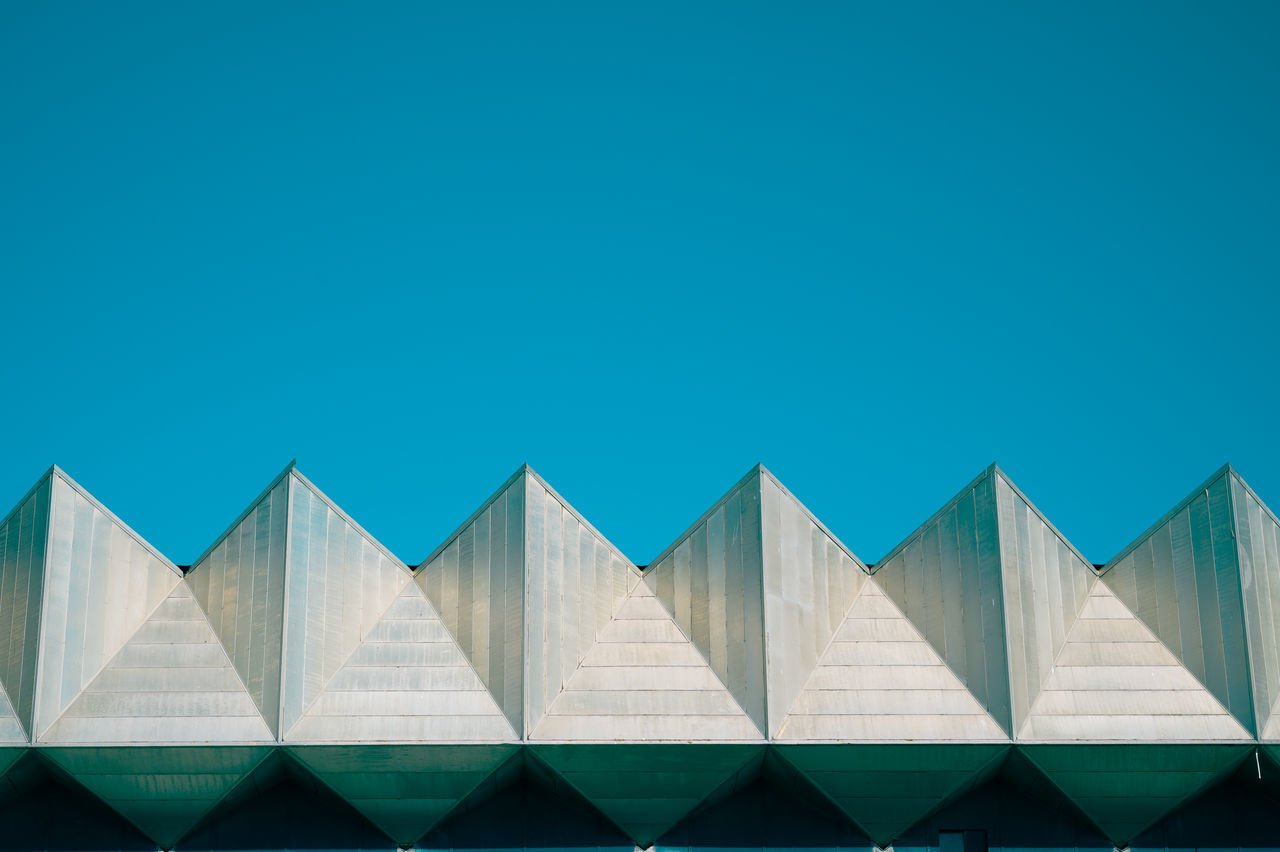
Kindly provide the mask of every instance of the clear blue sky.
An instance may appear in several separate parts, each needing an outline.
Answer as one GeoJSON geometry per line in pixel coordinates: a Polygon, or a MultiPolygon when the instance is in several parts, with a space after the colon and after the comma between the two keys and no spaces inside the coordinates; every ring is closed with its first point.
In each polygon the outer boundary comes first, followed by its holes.
{"type": "Polygon", "coordinates": [[[878,559],[994,459],[1091,560],[1104,562],[1228,459],[1274,508],[1280,503],[1280,381],[1280,3],[940,3],[512,4],[10,3],[0,7],[0,499],[8,507],[55,461],[176,562],[193,560],[290,459],[406,562],[418,562],[525,460],[634,560],[648,562],[754,463],[761,460],[865,561],[878,559]]]}

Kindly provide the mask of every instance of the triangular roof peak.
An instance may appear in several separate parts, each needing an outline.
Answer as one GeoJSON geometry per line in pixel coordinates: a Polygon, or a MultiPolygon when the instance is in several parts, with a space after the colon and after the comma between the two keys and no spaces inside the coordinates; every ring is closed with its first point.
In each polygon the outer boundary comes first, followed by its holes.
{"type": "Polygon", "coordinates": [[[865,572],[870,573],[865,563],[846,545],[798,498],[767,468],[761,463],[756,463],[690,525],[656,556],[648,562],[648,566],[653,566],[658,564],[675,550],[712,516],[719,510],[743,487],[755,477],[762,481],[767,478],[788,498],[796,504],[804,515],[811,521],[865,572]]]}
{"type": "Polygon", "coordinates": [[[526,462],[521,464],[514,473],[510,476],[487,498],[425,558],[413,570],[418,571],[428,565],[442,553],[500,497],[523,478],[531,478],[536,482],[583,526],[604,543],[616,556],[622,560],[639,576],[640,572],[635,563],[614,545],[571,504],[541,475],[526,462]]]}
{"type": "Polygon", "coordinates": [[[873,574],[922,536],[930,526],[947,514],[971,492],[989,478],[999,478],[1018,496],[1039,519],[1069,550],[1094,571],[1093,565],[1024,493],[995,461],[981,472],[927,519],[916,527],[913,531],[887,554],[875,563],[871,570],[873,574]]]}

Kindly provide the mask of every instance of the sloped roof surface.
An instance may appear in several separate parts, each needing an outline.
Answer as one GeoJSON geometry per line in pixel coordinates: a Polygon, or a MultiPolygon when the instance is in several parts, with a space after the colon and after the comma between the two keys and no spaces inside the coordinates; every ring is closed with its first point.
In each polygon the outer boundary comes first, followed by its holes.
{"type": "Polygon", "coordinates": [[[560,778],[639,844],[648,844],[717,797],[783,764],[881,846],[996,772],[1011,752],[1120,846],[1231,771],[1254,749],[1280,750],[1280,523],[1232,467],[1218,471],[1100,571],[1092,566],[997,466],[989,467],[871,570],[766,469],[757,465],[642,572],[534,471],[524,465],[414,571],[392,554],[290,464],[185,574],[59,469],[51,469],[0,523],[0,765],[6,768],[32,747],[168,849],[274,754],[287,754],[401,845],[409,845],[507,776],[514,762],[560,778]]]}

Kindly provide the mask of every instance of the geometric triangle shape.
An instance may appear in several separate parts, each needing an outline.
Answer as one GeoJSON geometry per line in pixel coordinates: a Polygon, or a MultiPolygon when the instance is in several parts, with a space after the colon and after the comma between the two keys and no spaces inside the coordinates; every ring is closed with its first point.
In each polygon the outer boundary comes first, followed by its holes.
{"type": "Polygon", "coordinates": [[[1001,537],[995,479],[996,467],[992,465],[871,569],[882,590],[914,624],[970,692],[1007,733],[1011,731],[1009,660],[1006,644],[1001,537]]]}
{"type": "Polygon", "coordinates": [[[32,726],[38,649],[39,625],[45,568],[53,470],[49,470],[0,523],[0,589],[4,589],[4,604],[0,606],[0,687],[6,694],[23,732],[23,741],[30,741],[32,726]]]}
{"type": "Polygon", "coordinates": [[[165,747],[140,747],[67,748],[55,747],[40,749],[43,754],[164,849],[169,849],[185,835],[272,751],[271,746],[207,746],[165,747]]]}
{"type": "Polygon", "coordinates": [[[886,848],[902,834],[948,802],[987,779],[998,769],[1011,745],[1004,743],[945,744],[891,743],[877,744],[777,744],[775,749],[855,822],[881,848],[886,848]]]}
{"type": "Polygon", "coordinates": [[[871,840],[789,763],[770,750],[766,753],[758,776],[713,797],[707,805],[698,808],[661,838],[664,850],[674,847],[697,848],[706,847],[835,849],[839,847],[869,849],[871,840]]]}
{"type": "Polygon", "coordinates": [[[1280,698],[1276,703],[1270,708],[1265,727],[1259,737],[1260,741],[1273,742],[1280,741],[1280,698]]]}
{"type": "Polygon", "coordinates": [[[53,470],[50,521],[50,542],[44,586],[39,675],[36,680],[35,737],[38,743],[52,724],[136,632],[150,614],[182,581],[182,572],[62,472],[53,470]]]}
{"type": "Polygon", "coordinates": [[[42,736],[41,742],[61,744],[136,744],[271,743],[275,740],[186,584],[181,582],[42,736]]]}
{"type": "Polygon", "coordinates": [[[38,755],[41,750],[32,749],[31,759],[23,760],[11,768],[5,779],[5,794],[0,801],[0,850],[67,850],[82,850],[91,844],[101,850],[156,852],[156,844],[94,795],[61,771],[53,761],[38,755]]]}
{"type": "Polygon", "coordinates": [[[1235,471],[1230,471],[1232,509],[1235,521],[1234,529],[1238,552],[1241,585],[1244,592],[1245,618],[1258,731],[1262,739],[1280,739],[1280,567],[1280,521],[1235,471]]]}
{"type": "Polygon", "coordinates": [[[517,731],[531,732],[575,670],[632,586],[639,582],[638,570],[526,464],[418,568],[417,578],[446,625],[517,731]]]}
{"type": "Polygon", "coordinates": [[[764,557],[762,538],[762,480],[768,475],[758,464],[649,565],[643,579],[691,640],[759,730],[768,731],[765,664],[764,557]]]}
{"type": "Polygon", "coordinates": [[[575,672],[628,593],[639,583],[639,570],[616,549],[539,476],[529,469],[525,478],[526,588],[524,616],[529,638],[525,655],[526,693],[525,733],[532,732],[575,672]]]}
{"type": "Polygon", "coordinates": [[[1010,668],[1011,709],[1014,732],[1022,726],[1037,693],[1065,640],[1067,628],[1080,610],[1089,589],[1097,580],[1093,567],[997,467],[994,472],[1003,583],[1006,642],[1010,668]]]}
{"type": "Polygon", "coordinates": [[[743,771],[754,772],[765,747],[761,744],[648,744],[612,743],[591,745],[531,744],[529,750],[590,802],[640,847],[645,849],[743,771]]]}
{"type": "Polygon", "coordinates": [[[1137,616],[1143,620],[1191,673],[1248,729],[1256,733],[1239,559],[1230,487],[1231,469],[1225,466],[1101,569],[1103,580],[1137,616]]]}
{"type": "MultiPolygon", "coordinates": [[[[7,745],[24,745],[30,741],[7,695],[0,688],[0,751],[7,745]]],[[[7,769],[7,765],[0,769],[0,774],[7,769]]]]}
{"type": "Polygon", "coordinates": [[[287,525],[291,463],[194,564],[186,576],[187,582],[245,686],[273,734],[277,734],[280,715],[281,662],[287,525]]]}
{"type": "Polygon", "coordinates": [[[410,846],[449,815],[459,803],[484,782],[520,749],[517,744],[473,745],[397,745],[375,745],[291,746],[288,752],[329,787],[403,848],[410,846]]]}
{"type": "Polygon", "coordinates": [[[627,852],[634,850],[634,843],[567,783],[523,748],[461,803],[448,817],[416,844],[419,849],[574,849],[627,852]]]}
{"type": "Polygon", "coordinates": [[[976,742],[1008,743],[1010,739],[896,605],[881,590],[874,579],[865,579],[847,614],[774,738],[774,742],[909,742],[934,741],[939,743],[976,742]]]}
{"type": "MultiPolygon", "coordinates": [[[[767,714],[772,736],[776,734],[843,619],[869,570],[767,470],[760,466],[763,560],[764,614],[767,673],[767,714]]],[[[695,627],[703,624],[695,619],[695,627]]]]}
{"type": "Polygon", "coordinates": [[[523,612],[526,467],[521,467],[470,518],[423,562],[416,572],[417,580],[516,731],[522,731],[523,693],[523,612]]]}
{"type": "Polygon", "coordinates": [[[324,688],[343,666],[412,579],[410,571],[300,473],[291,468],[289,479],[288,557],[285,571],[288,608],[287,631],[283,638],[283,654],[288,663],[284,670],[281,695],[280,734],[287,734],[319,699],[324,688]]]}
{"type": "Polygon", "coordinates": [[[362,850],[385,849],[391,846],[382,832],[295,760],[288,758],[285,751],[278,749],[264,760],[181,841],[182,850],[362,850]]]}
{"type": "Polygon", "coordinates": [[[1019,744],[1018,749],[1121,850],[1143,831],[1177,809],[1184,802],[1212,786],[1249,756],[1254,750],[1250,744],[1231,745],[1146,743],[1134,744],[1019,744]]]}
{"type": "Polygon", "coordinates": [[[1081,611],[1068,630],[1064,644],[1048,674],[1018,736],[1019,743],[1087,742],[1224,742],[1251,743],[1252,736],[1125,605],[1106,583],[1095,579],[1081,611]]]}
{"type": "Polygon", "coordinates": [[[619,608],[531,735],[529,741],[596,742],[655,742],[760,741],[764,737],[735,701],[708,664],[646,585],[640,582],[619,608]]]}
{"type": "Polygon", "coordinates": [[[418,585],[403,571],[401,591],[300,719],[283,737],[289,743],[368,743],[517,742],[519,738],[418,585]]]}

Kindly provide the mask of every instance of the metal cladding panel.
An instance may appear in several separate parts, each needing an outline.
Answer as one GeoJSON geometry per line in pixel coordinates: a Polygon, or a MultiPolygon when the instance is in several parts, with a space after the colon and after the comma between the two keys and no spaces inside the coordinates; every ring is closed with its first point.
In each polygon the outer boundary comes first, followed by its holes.
{"type": "Polygon", "coordinates": [[[274,733],[278,735],[286,560],[290,465],[197,562],[187,576],[187,582],[262,715],[274,733]]]}
{"type": "Polygon", "coordinates": [[[530,751],[605,815],[641,848],[646,848],[724,786],[731,785],[740,774],[754,774],[765,745],[733,744],[687,744],[677,745],[616,743],[589,745],[530,745],[530,751]]]}
{"type": "Polygon", "coordinates": [[[530,741],[627,742],[682,741],[748,741],[765,739],[649,587],[642,583],[624,601],[613,620],[602,629],[597,641],[529,737],[530,741]]]}
{"type": "Polygon", "coordinates": [[[1233,471],[1230,479],[1242,590],[1245,607],[1245,620],[1254,688],[1255,710],[1260,739],[1280,740],[1280,597],[1280,521],[1233,471]]]}
{"type": "Polygon", "coordinates": [[[428,559],[418,571],[415,578],[516,731],[523,730],[524,672],[525,498],[527,469],[521,468],[472,518],[428,559]]]}
{"type": "Polygon", "coordinates": [[[61,747],[41,749],[41,754],[67,773],[164,849],[170,849],[186,834],[270,754],[271,746],[233,746],[151,747],[61,747]]]}
{"type": "Polygon", "coordinates": [[[1250,679],[1242,591],[1229,494],[1228,470],[1224,468],[1104,568],[1102,578],[1133,611],[1147,623],[1193,674],[1251,731],[1256,730],[1250,679]]]}
{"type": "Polygon", "coordinates": [[[295,470],[290,488],[284,629],[284,661],[280,731],[284,737],[308,713],[330,680],[357,649],[412,578],[410,572],[295,470]]]}
{"type": "MultiPolygon", "coordinates": [[[[1095,579],[1079,616],[1074,620],[1018,735],[1018,742],[1159,742],[1163,743],[1218,742],[1251,743],[1252,736],[1100,579],[1095,579]]],[[[1140,789],[1140,777],[1135,776],[1135,789],[1140,789]]]]}
{"type": "Polygon", "coordinates": [[[1008,742],[981,744],[779,744],[773,747],[860,827],[881,848],[886,848],[907,830],[950,801],[987,779],[997,770],[1009,748],[1008,742]]]}
{"type": "Polygon", "coordinates": [[[181,581],[181,572],[60,471],[53,471],[49,553],[45,579],[34,731],[37,741],[181,581]]]}
{"type": "Polygon", "coordinates": [[[39,738],[43,744],[136,744],[273,743],[274,738],[189,589],[180,583],[68,708],[39,738]]]}
{"type": "Polygon", "coordinates": [[[362,745],[292,746],[287,751],[317,777],[402,847],[408,848],[441,821],[517,752],[518,745],[362,745]]]}
{"type": "MultiPolygon", "coordinates": [[[[7,695],[0,689],[0,755],[3,755],[3,746],[24,744],[28,742],[28,736],[13,707],[7,695]]],[[[7,766],[0,769],[0,776],[7,767],[7,766]]],[[[1,764],[4,758],[0,757],[1,764]]]]}
{"type": "Polygon", "coordinates": [[[762,468],[755,468],[645,571],[644,580],[700,651],[759,730],[768,730],[765,694],[764,613],[764,560],[762,548],[761,490],[762,468]],[[707,628],[695,623],[694,613],[707,613],[707,628]],[[705,557],[700,543],[706,538],[705,557]]]}
{"type": "Polygon", "coordinates": [[[1013,721],[1015,731],[1022,726],[1040,689],[1067,637],[1067,631],[1085,602],[1087,590],[1096,578],[1093,569],[1021,493],[997,469],[995,480],[1004,584],[1013,721]]]}
{"type": "Polygon", "coordinates": [[[1006,651],[1005,622],[997,505],[994,466],[976,479],[875,567],[873,575],[890,599],[900,608],[1006,733],[1011,733],[1009,666],[1006,651]]]}
{"type": "Polygon", "coordinates": [[[534,731],[596,643],[597,637],[617,612],[639,570],[600,535],[538,476],[530,470],[525,477],[527,485],[525,507],[528,536],[526,546],[527,586],[525,594],[527,706],[525,716],[526,732],[534,731]]]}
{"type": "MultiPolygon", "coordinates": [[[[776,734],[837,629],[867,575],[867,569],[769,473],[761,473],[761,522],[768,699],[768,717],[772,734],[776,734]]],[[[699,539],[700,529],[693,538],[695,556],[705,550],[705,539],[699,539]]],[[[695,634],[701,625],[699,619],[694,619],[695,634]]]]}
{"type": "Polygon", "coordinates": [[[0,742],[29,740],[32,725],[40,616],[53,471],[41,479],[0,524],[0,683],[12,713],[21,726],[18,740],[12,740],[12,732],[6,723],[1,723],[0,742]]]}
{"type": "Polygon", "coordinates": [[[520,739],[418,585],[406,576],[399,594],[306,711],[300,721],[285,733],[286,743],[376,743],[513,742],[520,739]]]}
{"type": "Polygon", "coordinates": [[[1102,745],[1076,743],[1072,744],[1019,745],[1018,749],[1074,803],[1121,850],[1143,831],[1174,811],[1184,802],[1212,786],[1252,753],[1252,745],[1163,744],[1102,745]]]}
{"type": "Polygon", "coordinates": [[[774,738],[775,742],[827,741],[832,742],[992,742],[1008,744],[1009,737],[966,688],[917,629],[872,580],[866,580],[844,619],[774,738]]]}

